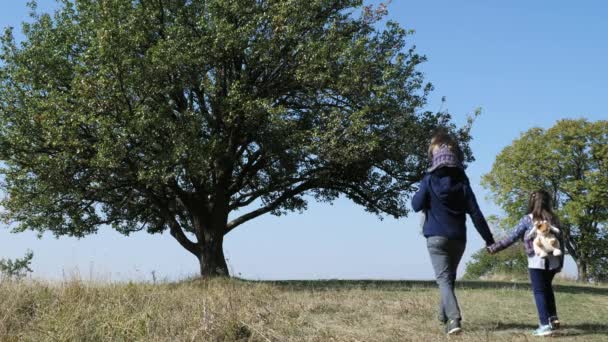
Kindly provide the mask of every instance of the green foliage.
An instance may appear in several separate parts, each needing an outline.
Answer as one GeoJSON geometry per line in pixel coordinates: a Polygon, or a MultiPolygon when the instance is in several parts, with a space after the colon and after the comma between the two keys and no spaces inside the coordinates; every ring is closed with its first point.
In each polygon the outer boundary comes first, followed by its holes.
{"type": "Polygon", "coordinates": [[[525,214],[529,193],[540,188],[548,190],[553,195],[557,211],[565,237],[566,250],[577,262],[580,280],[605,279],[608,272],[608,230],[606,226],[608,219],[608,121],[591,122],[582,120],[562,120],[550,129],[533,128],[524,133],[498,155],[490,173],[484,176],[483,183],[494,194],[494,199],[507,213],[506,222],[512,226],[525,214]]]}
{"type": "Polygon", "coordinates": [[[142,230],[156,234],[168,229],[178,242],[200,260],[220,264],[203,266],[204,270],[227,270],[221,251],[223,236],[241,224],[267,213],[278,215],[307,209],[307,200],[330,201],[344,195],[373,214],[400,217],[408,214],[408,198],[427,167],[426,148],[431,131],[444,125],[458,135],[469,158],[469,125],[457,129],[448,114],[422,111],[431,87],[417,68],[426,59],[405,43],[409,32],[392,21],[380,28],[379,22],[387,9],[363,7],[361,0],[313,0],[307,1],[259,0],[141,0],[63,1],[55,14],[33,14],[32,22],[23,24],[24,42],[16,44],[11,29],[4,31],[0,53],[0,152],[5,180],[4,220],[17,223],[16,231],[32,230],[79,237],[96,232],[101,225],[109,225],[124,234],[142,230]]]}
{"type": "Polygon", "coordinates": [[[25,257],[14,259],[0,259],[0,274],[3,278],[14,279],[20,279],[25,277],[29,273],[33,272],[30,267],[33,256],[33,252],[28,250],[24,256],[25,257]]]}
{"type": "Polygon", "coordinates": [[[483,248],[472,255],[471,260],[467,262],[466,269],[463,279],[468,280],[478,280],[483,277],[489,277],[493,275],[507,275],[516,278],[525,278],[527,274],[527,268],[528,262],[522,247],[519,243],[509,247],[500,253],[491,255],[483,248]]]}

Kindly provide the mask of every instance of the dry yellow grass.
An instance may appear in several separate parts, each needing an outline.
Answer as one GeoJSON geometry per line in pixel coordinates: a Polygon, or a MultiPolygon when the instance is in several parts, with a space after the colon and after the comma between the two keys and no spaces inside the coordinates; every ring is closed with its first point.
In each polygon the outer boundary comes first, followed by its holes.
{"type": "MultiPolygon", "coordinates": [[[[172,284],[99,284],[76,281],[61,283],[23,282],[0,282],[0,341],[442,341],[446,339],[436,318],[437,289],[430,282],[252,282],[223,279],[208,281],[188,281],[172,284]]],[[[464,314],[464,334],[449,340],[464,341],[526,341],[531,339],[530,331],[536,324],[536,315],[531,293],[525,284],[474,282],[463,284],[458,292],[464,314]]],[[[559,285],[557,289],[558,309],[565,326],[558,340],[608,341],[608,287],[559,285]]]]}

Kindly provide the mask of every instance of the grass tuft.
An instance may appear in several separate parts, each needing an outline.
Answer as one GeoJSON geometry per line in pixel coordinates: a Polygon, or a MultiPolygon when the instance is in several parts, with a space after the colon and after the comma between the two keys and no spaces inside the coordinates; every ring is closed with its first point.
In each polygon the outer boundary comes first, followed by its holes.
{"type": "MultiPolygon", "coordinates": [[[[191,280],[175,283],[131,283],[125,284],[84,282],[76,280],[59,283],[35,281],[0,281],[0,341],[304,341],[437,341],[445,339],[442,328],[437,320],[438,291],[432,282],[366,281],[338,281],[256,282],[233,279],[191,280]]],[[[530,339],[530,332],[537,324],[536,311],[528,283],[494,282],[461,282],[458,293],[464,316],[464,334],[454,339],[460,341],[526,341],[530,339]]],[[[564,341],[604,341],[608,333],[608,288],[603,286],[585,286],[562,281],[556,287],[558,308],[564,327],[559,338],[564,341]]]]}

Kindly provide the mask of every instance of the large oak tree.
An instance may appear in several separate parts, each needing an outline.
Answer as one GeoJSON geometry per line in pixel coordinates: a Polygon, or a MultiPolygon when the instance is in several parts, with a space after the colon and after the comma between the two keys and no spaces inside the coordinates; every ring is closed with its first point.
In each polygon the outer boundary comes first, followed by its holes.
{"type": "Polygon", "coordinates": [[[590,122],[581,118],[580,120],[561,120],[549,129],[533,128],[524,133],[498,155],[490,173],[484,176],[483,182],[492,192],[496,201],[507,213],[505,224],[514,226],[526,210],[529,193],[542,188],[552,193],[564,235],[566,250],[576,263],[580,280],[608,280],[608,121],[590,122]]]}
{"type": "Polygon", "coordinates": [[[224,236],[244,223],[266,213],[277,214],[306,208],[307,200],[331,201],[342,195],[376,215],[406,216],[408,197],[427,166],[425,154],[430,133],[438,126],[446,126],[460,136],[467,153],[468,127],[456,128],[447,114],[423,111],[430,88],[417,66],[426,59],[405,43],[409,32],[392,22],[379,25],[386,8],[364,6],[360,0],[63,0],[54,14],[34,14],[30,23],[23,23],[24,41],[17,43],[10,28],[2,38],[0,77],[0,154],[4,167],[4,220],[15,223],[15,231],[32,230],[81,237],[107,225],[124,234],[142,230],[155,234],[166,230],[199,261],[202,275],[228,275],[222,247],[224,236]]]}

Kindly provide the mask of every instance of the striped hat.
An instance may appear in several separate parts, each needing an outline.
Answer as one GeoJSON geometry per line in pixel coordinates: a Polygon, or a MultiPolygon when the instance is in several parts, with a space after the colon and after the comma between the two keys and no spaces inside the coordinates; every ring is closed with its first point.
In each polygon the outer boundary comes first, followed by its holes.
{"type": "Polygon", "coordinates": [[[460,160],[457,154],[447,145],[442,145],[433,152],[432,165],[428,172],[431,172],[441,167],[452,167],[463,168],[462,162],[460,160]]]}

